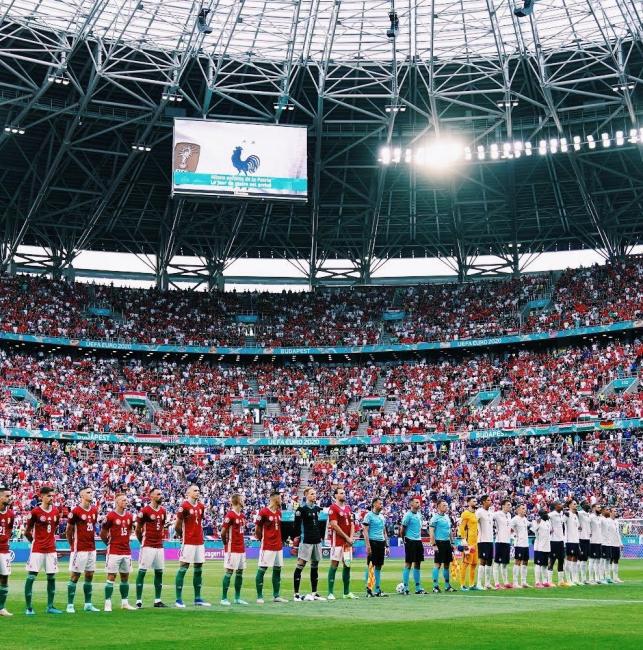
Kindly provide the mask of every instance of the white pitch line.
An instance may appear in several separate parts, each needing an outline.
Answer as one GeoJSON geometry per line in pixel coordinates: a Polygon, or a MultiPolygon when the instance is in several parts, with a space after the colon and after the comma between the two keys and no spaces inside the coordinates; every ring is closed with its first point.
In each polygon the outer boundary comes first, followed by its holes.
{"type": "MultiPolygon", "coordinates": [[[[550,597],[520,596],[510,601],[515,603],[521,600],[533,600],[542,602],[555,601],[587,602],[594,603],[635,604],[641,604],[642,600],[610,599],[582,598],[550,597]]],[[[479,595],[469,595],[458,594],[448,597],[451,599],[457,597],[469,599],[470,598],[474,598],[489,599],[489,596],[479,595]]],[[[510,600],[508,597],[497,597],[491,596],[491,598],[498,598],[499,601],[510,600]]]]}

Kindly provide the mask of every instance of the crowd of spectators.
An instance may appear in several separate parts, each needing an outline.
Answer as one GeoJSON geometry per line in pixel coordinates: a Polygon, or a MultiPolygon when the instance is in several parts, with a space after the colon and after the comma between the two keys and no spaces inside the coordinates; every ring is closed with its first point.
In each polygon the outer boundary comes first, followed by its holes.
{"type": "MultiPolygon", "coordinates": [[[[397,534],[402,515],[411,497],[419,496],[425,521],[439,499],[446,499],[455,519],[463,511],[465,496],[489,494],[496,507],[504,497],[527,505],[529,513],[571,496],[615,507],[622,518],[643,517],[643,485],[640,480],[640,468],[643,462],[643,440],[632,432],[611,431],[573,437],[569,436],[514,438],[493,441],[336,448],[329,452],[321,448],[204,449],[25,440],[0,442],[0,473],[14,496],[14,507],[18,515],[16,536],[20,536],[30,509],[37,503],[38,488],[48,484],[56,489],[56,502],[65,512],[76,504],[79,486],[93,486],[102,516],[111,508],[115,492],[125,491],[133,509],[142,507],[152,486],[162,489],[165,506],[173,517],[189,484],[199,484],[206,508],[205,533],[216,539],[232,492],[244,494],[246,512],[251,515],[266,503],[273,489],[282,492],[284,510],[292,510],[302,497],[302,487],[316,487],[322,507],[330,506],[334,485],[345,487],[348,502],[359,517],[368,509],[374,495],[383,497],[390,535],[397,534]]],[[[247,533],[251,533],[253,519],[250,515],[247,533]]]]}
{"type": "Polygon", "coordinates": [[[571,270],[559,274],[525,275],[515,279],[443,284],[427,284],[404,288],[382,287],[319,290],[315,292],[251,293],[141,290],[52,280],[34,276],[0,277],[0,332],[98,340],[103,339],[143,343],[237,347],[249,344],[262,347],[375,344],[384,340],[404,343],[496,336],[517,332],[539,332],[643,318],[643,262],[638,256],[611,265],[571,270]],[[546,297],[547,307],[532,312],[525,307],[531,300],[546,297]],[[396,309],[405,313],[403,320],[383,321],[384,311],[396,309]],[[238,322],[237,317],[250,315],[257,319],[253,324],[238,322]]]}
{"type": "Polygon", "coordinates": [[[643,418],[643,390],[640,379],[627,391],[607,390],[613,379],[640,376],[643,344],[639,339],[597,342],[514,352],[445,355],[413,362],[323,364],[294,362],[286,364],[257,363],[230,365],[200,361],[73,357],[59,352],[15,353],[0,349],[0,425],[77,431],[228,437],[259,435],[266,437],[346,436],[357,432],[368,435],[450,432],[570,423],[585,419],[643,418]],[[134,408],[127,398],[132,392],[143,397],[134,408]],[[30,399],[21,399],[15,389],[27,389],[30,399]],[[491,393],[487,399],[479,399],[483,390],[491,393]],[[363,400],[375,396],[374,405],[363,400]]]}

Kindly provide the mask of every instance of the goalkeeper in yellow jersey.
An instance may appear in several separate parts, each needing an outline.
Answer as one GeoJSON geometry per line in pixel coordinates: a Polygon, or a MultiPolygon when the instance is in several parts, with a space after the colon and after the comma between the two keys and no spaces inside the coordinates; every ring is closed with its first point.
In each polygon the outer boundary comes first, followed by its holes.
{"type": "Polygon", "coordinates": [[[460,585],[462,591],[477,590],[475,579],[478,562],[477,546],[478,538],[478,526],[476,514],[477,500],[474,496],[466,499],[467,507],[463,512],[460,518],[458,529],[458,536],[462,539],[463,551],[462,561],[460,565],[460,585]],[[468,582],[467,579],[467,569],[468,571],[468,582]]]}

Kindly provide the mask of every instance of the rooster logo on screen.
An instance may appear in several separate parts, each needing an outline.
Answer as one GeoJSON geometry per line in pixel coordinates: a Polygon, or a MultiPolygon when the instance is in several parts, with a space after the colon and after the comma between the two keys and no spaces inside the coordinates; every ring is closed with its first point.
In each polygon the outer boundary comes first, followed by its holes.
{"type": "Polygon", "coordinates": [[[243,149],[241,145],[234,148],[231,158],[231,161],[238,174],[244,173],[244,175],[253,174],[256,172],[260,165],[260,158],[255,155],[251,155],[244,159],[242,157],[242,153],[243,149]]]}

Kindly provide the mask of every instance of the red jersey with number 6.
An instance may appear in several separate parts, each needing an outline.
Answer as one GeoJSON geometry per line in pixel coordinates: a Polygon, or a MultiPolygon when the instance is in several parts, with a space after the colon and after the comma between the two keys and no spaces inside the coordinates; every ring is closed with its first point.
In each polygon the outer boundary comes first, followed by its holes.
{"type": "Polygon", "coordinates": [[[6,554],[10,552],[9,544],[12,534],[13,527],[15,519],[15,512],[8,508],[3,512],[0,511],[0,554],[6,554]]]}
{"type": "Polygon", "coordinates": [[[167,510],[163,507],[155,509],[150,505],[145,505],[138,514],[138,520],[142,527],[142,546],[152,548],[163,548],[163,544],[164,532],[167,515],[167,510]]]}
{"type": "Polygon", "coordinates": [[[186,545],[204,545],[203,519],[205,508],[204,503],[198,502],[193,505],[186,499],[177,514],[178,519],[183,521],[183,529],[182,542],[186,545]]]}
{"type": "Polygon", "coordinates": [[[231,509],[225,516],[222,528],[222,537],[225,532],[227,539],[225,547],[225,552],[240,553],[245,553],[245,548],[244,531],[246,523],[246,519],[244,513],[237,513],[231,509]]]}
{"type": "Polygon", "coordinates": [[[68,518],[68,526],[74,527],[74,541],[72,550],[76,552],[90,552],[95,550],[95,527],[98,517],[98,510],[96,506],[91,506],[88,510],[79,505],[72,509],[68,518]]]}
{"type": "Polygon", "coordinates": [[[353,520],[351,509],[348,505],[340,506],[335,502],[329,507],[328,514],[328,530],[331,546],[345,546],[345,539],[334,530],[330,525],[331,522],[335,521],[343,532],[350,537],[353,520]]]}
{"type": "Polygon", "coordinates": [[[273,511],[269,507],[264,507],[258,512],[255,522],[261,524],[262,529],[261,550],[281,551],[283,547],[281,532],[281,510],[273,511]]]}
{"type": "Polygon", "coordinates": [[[131,513],[127,512],[120,514],[115,511],[111,511],[107,515],[102,528],[108,532],[109,539],[108,550],[108,554],[113,555],[131,555],[130,542],[130,537],[133,525],[134,517],[131,513]]]}
{"type": "Polygon", "coordinates": [[[30,512],[32,513],[26,527],[33,529],[32,553],[56,553],[55,538],[56,529],[60,519],[60,512],[56,507],[52,507],[49,511],[44,510],[41,506],[37,506],[30,512]]]}

